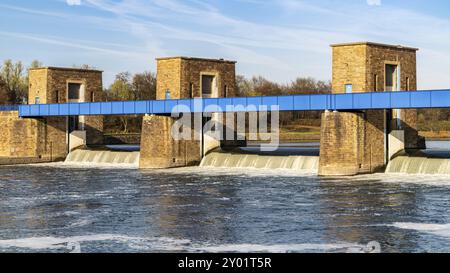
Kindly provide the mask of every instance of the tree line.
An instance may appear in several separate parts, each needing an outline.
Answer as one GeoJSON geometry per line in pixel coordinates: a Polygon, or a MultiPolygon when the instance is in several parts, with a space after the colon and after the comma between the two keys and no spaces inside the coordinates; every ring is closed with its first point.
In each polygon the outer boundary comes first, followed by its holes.
{"type": "Polygon", "coordinates": [[[28,94],[28,83],[29,81],[27,72],[29,68],[37,68],[42,66],[42,63],[36,60],[31,63],[28,67],[24,66],[22,62],[19,61],[14,63],[12,60],[5,60],[1,66],[0,64],[0,86],[5,90],[2,90],[7,96],[10,100],[9,103],[16,104],[22,104],[27,102],[28,94]]]}
{"type": "MultiPolygon", "coordinates": [[[[129,72],[122,72],[117,74],[114,81],[108,88],[104,89],[104,93],[107,101],[128,101],[151,100],[156,100],[156,74],[152,72],[146,71],[142,73],[137,73],[133,75],[129,72]]],[[[117,132],[126,133],[133,132],[137,133],[141,131],[142,120],[142,116],[107,116],[104,121],[105,123],[106,132],[111,133],[119,133],[117,132]]]]}

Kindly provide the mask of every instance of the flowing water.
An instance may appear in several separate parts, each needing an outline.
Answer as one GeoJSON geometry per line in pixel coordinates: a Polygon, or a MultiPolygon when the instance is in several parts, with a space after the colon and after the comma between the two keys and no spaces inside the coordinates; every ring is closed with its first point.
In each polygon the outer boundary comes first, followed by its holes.
{"type": "MultiPolygon", "coordinates": [[[[0,252],[67,252],[78,247],[81,252],[307,252],[364,252],[368,243],[374,241],[379,243],[383,252],[450,252],[450,176],[392,173],[347,177],[334,177],[322,178],[315,175],[311,167],[270,170],[265,162],[266,168],[199,167],[165,170],[145,170],[105,167],[90,168],[62,163],[28,166],[0,166],[0,252]]],[[[230,160],[229,166],[242,165],[247,159],[230,160]]],[[[275,166],[284,165],[276,160],[275,166]]],[[[291,161],[303,161],[299,158],[291,161]]]]}
{"type": "Polygon", "coordinates": [[[233,168],[245,168],[270,169],[300,170],[312,172],[316,172],[318,168],[319,157],[315,156],[266,156],[242,154],[231,154],[215,152],[206,156],[201,163],[200,167],[210,167],[233,168]]]}
{"type": "Polygon", "coordinates": [[[68,155],[65,161],[66,165],[87,165],[104,166],[102,167],[110,166],[117,167],[115,166],[134,168],[139,168],[140,151],[108,151],[88,150],[80,149],[72,152],[68,155]]]}

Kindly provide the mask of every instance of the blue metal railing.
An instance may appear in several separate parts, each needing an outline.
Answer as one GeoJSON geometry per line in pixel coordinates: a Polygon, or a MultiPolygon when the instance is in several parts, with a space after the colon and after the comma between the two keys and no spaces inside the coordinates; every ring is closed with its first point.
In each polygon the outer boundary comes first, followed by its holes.
{"type": "Polygon", "coordinates": [[[197,99],[139,101],[100,102],[90,103],[44,104],[32,105],[18,105],[20,117],[60,116],[95,115],[124,115],[147,114],[169,114],[173,112],[236,112],[261,111],[265,109],[275,110],[274,105],[281,111],[340,110],[398,109],[419,108],[450,108],[450,90],[432,90],[426,91],[380,92],[343,94],[309,95],[275,96],[249,97],[225,98],[197,99]]]}

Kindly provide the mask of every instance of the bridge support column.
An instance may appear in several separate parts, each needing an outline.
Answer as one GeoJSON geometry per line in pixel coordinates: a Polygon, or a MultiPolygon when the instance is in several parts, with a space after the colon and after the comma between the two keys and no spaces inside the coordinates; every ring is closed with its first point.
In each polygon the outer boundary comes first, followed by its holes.
{"type": "Polygon", "coordinates": [[[326,176],[346,176],[355,175],[363,173],[372,173],[381,170],[385,167],[385,136],[384,132],[385,122],[383,110],[372,110],[363,112],[327,112],[322,115],[321,142],[319,166],[319,175],[326,176]]]}
{"type": "Polygon", "coordinates": [[[181,167],[197,165],[201,162],[202,156],[201,141],[197,140],[175,140],[172,136],[172,127],[176,119],[171,117],[163,116],[145,116],[143,120],[141,143],[140,168],[146,169],[156,169],[181,167]]]}

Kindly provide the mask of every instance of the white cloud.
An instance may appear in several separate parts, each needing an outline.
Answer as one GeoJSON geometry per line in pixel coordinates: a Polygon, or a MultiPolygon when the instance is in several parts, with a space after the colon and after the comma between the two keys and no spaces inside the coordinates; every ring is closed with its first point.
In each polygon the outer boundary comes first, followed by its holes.
{"type": "Polygon", "coordinates": [[[66,0],[66,3],[71,6],[77,6],[81,5],[81,0],[66,0]]]}
{"type": "MultiPolygon", "coordinates": [[[[4,8],[45,18],[53,22],[75,27],[88,29],[99,36],[94,38],[89,36],[75,35],[67,37],[52,33],[52,29],[47,29],[42,33],[36,33],[30,37],[23,31],[14,37],[52,46],[76,49],[79,55],[68,54],[67,60],[85,58],[106,71],[112,80],[115,73],[124,70],[139,71],[145,69],[154,69],[153,57],[177,55],[232,59],[238,61],[238,72],[248,76],[259,74],[278,82],[287,82],[298,76],[310,76],[325,80],[331,78],[331,50],[328,44],[364,40],[392,44],[399,44],[420,48],[418,55],[418,81],[420,89],[440,89],[450,87],[450,80],[447,76],[450,70],[450,38],[447,32],[450,27],[450,19],[443,17],[437,17],[402,7],[387,6],[380,0],[367,0],[367,5],[363,2],[336,6],[326,5],[319,1],[279,0],[234,0],[235,5],[241,2],[261,3],[260,10],[270,9],[270,14],[261,14],[262,22],[257,19],[226,11],[206,0],[85,0],[80,2],[88,8],[102,10],[99,14],[68,13],[11,7],[0,4],[0,11],[4,8]],[[374,10],[366,5],[377,6],[377,2],[382,5],[374,10]],[[289,9],[296,12],[289,13],[289,9]],[[107,55],[114,55],[113,59],[107,55]]],[[[43,50],[43,54],[53,55],[43,50]]],[[[58,0],[64,3],[68,0],[58,0]]],[[[0,50],[1,55],[6,50],[0,50]]]]}
{"type": "Polygon", "coordinates": [[[367,0],[367,4],[371,6],[381,6],[382,2],[381,4],[381,0],[367,0]]]}

